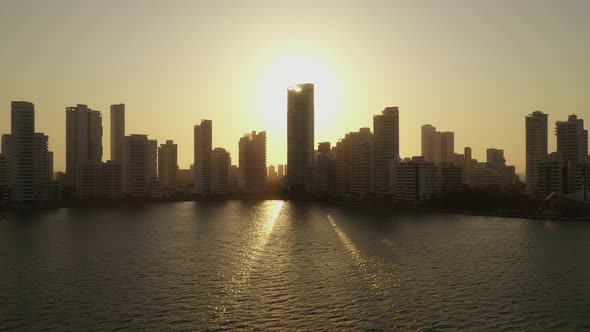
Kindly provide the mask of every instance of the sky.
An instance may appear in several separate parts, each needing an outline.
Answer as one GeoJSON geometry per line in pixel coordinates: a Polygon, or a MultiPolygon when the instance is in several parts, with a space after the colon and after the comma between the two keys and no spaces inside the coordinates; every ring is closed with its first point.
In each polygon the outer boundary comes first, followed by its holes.
{"type": "Polygon", "coordinates": [[[335,142],[347,132],[372,126],[372,116],[390,105],[400,107],[400,150],[402,158],[421,154],[420,126],[430,123],[442,131],[455,131],[455,152],[472,147],[474,157],[485,162],[485,148],[503,148],[508,164],[516,165],[517,173],[524,174],[525,162],[524,116],[538,109],[549,114],[549,150],[555,151],[554,122],[575,113],[590,122],[590,1],[499,0],[395,1],[222,0],[210,1],[123,1],[1,0],[0,5],[0,134],[10,133],[10,101],[19,100],[32,101],[36,107],[36,131],[48,133],[56,171],[65,169],[65,107],[84,104],[103,113],[103,160],[110,159],[110,104],[126,103],[126,134],[146,134],[162,143],[171,138],[178,144],[180,168],[187,168],[193,162],[193,126],[203,119],[213,120],[213,146],[229,149],[233,164],[238,164],[238,140],[243,134],[253,131],[267,131],[267,165],[286,163],[286,88],[298,83],[315,82],[316,97],[315,140],[335,142]]]}

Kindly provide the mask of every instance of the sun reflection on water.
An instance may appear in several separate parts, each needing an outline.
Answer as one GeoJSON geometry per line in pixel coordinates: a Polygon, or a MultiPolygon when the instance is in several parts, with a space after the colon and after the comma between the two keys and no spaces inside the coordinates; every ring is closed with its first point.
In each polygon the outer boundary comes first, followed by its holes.
{"type": "Polygon", "coordinates": [[[283,201],[266,201],[256,208],[251,216],[251,220],[257,224],[255,231],[251,234],[244,234],[251,240],[242,251],[244,254],[238,258],[235,271],[229,278],[224,287],[224,292],[227,297],[220,306],[216,307],[217,316],[222,319],[227,318],[229,311],[239,304],[238,298],[247,288],[251,273],[258,262],[273,231],[282,210],[284,203],[283,201]]]}

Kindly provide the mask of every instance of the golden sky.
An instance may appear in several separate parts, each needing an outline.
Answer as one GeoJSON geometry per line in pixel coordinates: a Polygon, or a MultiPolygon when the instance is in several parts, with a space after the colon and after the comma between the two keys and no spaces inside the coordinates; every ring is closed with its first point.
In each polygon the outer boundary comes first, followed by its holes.
{"type": "Polygon", "coordinates": [[[316,142],[335,141],[349,131],[372,125],[372,116],[388,106],[400,106],[400,146],[402,157],[420,154],[420,125],[429,123],[444,131],[455,131],[455,151],[471,145],[475,157],[484,161],[487,147],[503,148],[509,164],[516,164],[518,173],[524,172],[524,116],[538,109],[550,114],[550,150],[555,150],[554,122],[574,112],[590,122],[590,1],[493,0],[487,1],[369,1],[281,1],[147,1],[54,1],[3,0],[0,4],[0,133],[10,132],[10,100],[27,100],[36,104],[36,129],[50,135],[50,147],[55,153],[55,170],[65,169],[65,107],[81,103],[103,112],[104,160],[110,159],[110,104],[125,103],[127,110],[127,133],[147,134],[161,142],[172,138],[179,146],[179,164],[186,169],[193,159],[193,126],[203,119],[213,120],[213,145],[230,150],[233,164],[237,163],[239,137],[253,130],[268,132],[268,164],[286,163],[286,87],[302,81],[316,83],[316,142]]]}

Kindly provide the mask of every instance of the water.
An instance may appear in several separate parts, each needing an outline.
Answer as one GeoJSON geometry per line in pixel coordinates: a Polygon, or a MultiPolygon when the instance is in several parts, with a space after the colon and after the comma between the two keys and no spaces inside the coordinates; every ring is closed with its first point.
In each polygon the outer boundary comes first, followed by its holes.
{"type": "Polygon", "coordinates": [[[590,329],[590,223],[532,221],[516,219],[387,211],[364,211],[320,204],[276,201],[251,202],[229,201],[204,205],[192,202],[106,209],[65,209],[34,212],[10,212],[0,222],[0,330],[102,330],[125,329],[162,330],[218,330],[222,329],[295,330],[567,330],[590,329]]]}

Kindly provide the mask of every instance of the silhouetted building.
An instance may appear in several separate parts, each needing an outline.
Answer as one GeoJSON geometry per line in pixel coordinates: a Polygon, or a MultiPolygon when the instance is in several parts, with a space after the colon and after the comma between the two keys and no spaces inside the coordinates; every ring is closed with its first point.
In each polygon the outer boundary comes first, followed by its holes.
{"type": "Polygon", "coordinates": [[[537,198],[543,198],[547,196],[543,193],[546,189],[543,183],[545,180],[539,177],[539,164],[547,157],[548,151],[548,115],[536,110],[531,114],[526,116],[525,120],[526,134],[526,191],[529,196],[537,198]]]}
{"type": "Polygon", "coordinates": [[[259,192],[264,190],[266,186],[266,175],[267,171],[266,162],[266,132],[260,132],[252,131],[252,133],[244,135],[239,142],[239,166],[241,181],[246,192],[259,192]]]}
{"type": "Polygon", "coordinates": [[[173,140],[167,140],[165,144],[161,144],[158,150],[158,178],[160,182],[161,188],[167,190],[172,190],[176,189],[177,184],[178,164],[178,151],[177,144],[174,144],[173,140]]]}
{"type": "Polygon", "coordinates": [[[202,120],[200,125],[195,125],[194,130],[194,184],[195,192],[202,195],[211,193],[211,167],[212,145],[212,120],[202,120]]]}
{"type": "Polygon", "coordinates": [[[472,187],[479,187],[483,188],[488,187],[504,188],[518,184],[519,180],[515,172],[515,166],[506,166],[504,155],[504,151],[500,149],[490,148],[487,151],[487,159],[485,163],[479,163],[475,164],[468,174],[467,184],[472,187]]]}
{"type": "Polygon", "coordinates": [[[226,194],[230,193],[230,180],[231,158],[229,152],[222,148],[215,148],[212,152],[212,193],[217,194],[226,194]]]}
{"type": "Polygon", "coordinates": [[[464,154],[455,154],[455,164],[461,168],[462,178],[462,183],[467,183],[467,178],[472,168],[476,166],[478,160],[472,159],[472,152],[470,147],[464,147],[464,154]]]}
{"type": "Polygon", "coordinates": [[[413,157],[408,161],[404,161],[392,167],[392,175],[394,192],[393,196],[395,200],[408,201],[419,201],[431,199],[432,197],[440,192],[439,177],[439,170],[435,163],[431,162],[425,161],[423,157],[413,157]]]}
{"type": "Polygon", "coordinates": [[[278,167],[278,177],[281,178],[284,176],[284,166],[281,164],[279,164],[278,167]]]}
{"type": "Polygon", "coordinates": [[[314,169],[313,180],[313,191],[320,194],[324,195],[329,193],[331,189],[331,181],[330,162],[332,158],[331,155],[331,146],[330,142],[322,142],[318,144],[318,152],[316,158],[316,165],[314,169]]]}
{"type": "Polygon", "coordinates": [[[398,107],[388,107],[383,110],[382,114],[373,116],[374,139],[375,153],[374,152],[375,163],[374,170],[375,172],[374,191],[379,194],[391,194],[392,187],[389,180],[390,176],[389,172],[391,163],[399,162],[399,111],[398,107]]]}
{"type": "Polygon", "coordinates": [[[238,193],[240,190],[240,171],[238,166],[236,165],[232,165],[230,169],[229,182],[229,189],[230,193],[238,193]]]}
{"type": "Polygon", "coordinates": [[[436,128],[428,124],[422,126],[422,153],[426,161],[429,161],[437,163],[444,162],[454,162],[454,132],[440,132],[436,131],[436,128]]]}
{"type": "Polygon", "coordinates": [[[124,180],[124,193],[132,197],[142,197],[149,196],[151,188],[150,169],[153,162],[149,157],[150,144],[147,135],[131,134],[133,135],[125,136],[125,152],[123,172],[124,180]]]}
{"type": "Polygon", "coordinates": [[[11,105],[11,135],[2,135],[2,149],[4,174],[0,180],[3,187],[0,200],[6,199],[6,194],[10,193],[10,199],[20,206],[27,206],[37,203],[57,199],[48,190],[48,186],[53,184],[53,153],[48,150],[48,137],[42,133],[35,133],[35,115],[34,104],[29,102],[13,101],[11,105]]]}
{"type": "Polygon", "coordinates": [[[351,169],[350,192],[357,197],[361,197],[372,191],[374,178],[374,172],[373,168],[374,162],[374,156],[373,135],[370,130],[370,128],[362,128],[357,132],[350,133],[349,139],[351,140],[351,169]]]}
{"type": "Polygon", "coordinates": [[[557,121],[556,123],[557,151],[565,161],[571,161],[575,164],[582,162],[588,157],[588,131],[584,129],[584,123],[582,119],[578,119],[575,114],[569,116],[567,122],[557,121]]]}
{"type": "Polygon", "coordinates": [[[444,193],[463,192],[463,172],[462,167],[457,165],[453,163],[445,162],[439,163],[439,172],[440,192],[444,193]]]}
{"type": "Polygon", "coordinates": [[[290,188],[304,188],[306,175],[314,165],[314,84],[307,83],[298,85],[297,87],[288,89],[287,129],[288,143],[288,163],[289,171],[287,175],[287,183],[290,188]]]}
{"type": "Polygon", "coordinates": [[[102,162],[102,155],[103,151],[102,144],[102,137],[103,133],[101,112],[93,110],[82,104],[79,104],[75,107],[66,107],[66,187],[76,187],[76,169],[85,162],[98,163],[102,162]]]}
{"type": "Polygon", "coordinates": [[[124,152],[125,122],[125,104],[115,104],[110,106],[110,135],[111,143],[110,141],[111,150],[110,155],[112,160],[120,161],[123,164],[124,152]]]}
{"type": "Polygon", "coordinates": [[[274,165],[269,165],[271,166],[268,166],[267,180],[270,181],[276,181],[278,177],[278,174],[274,165]]]}

